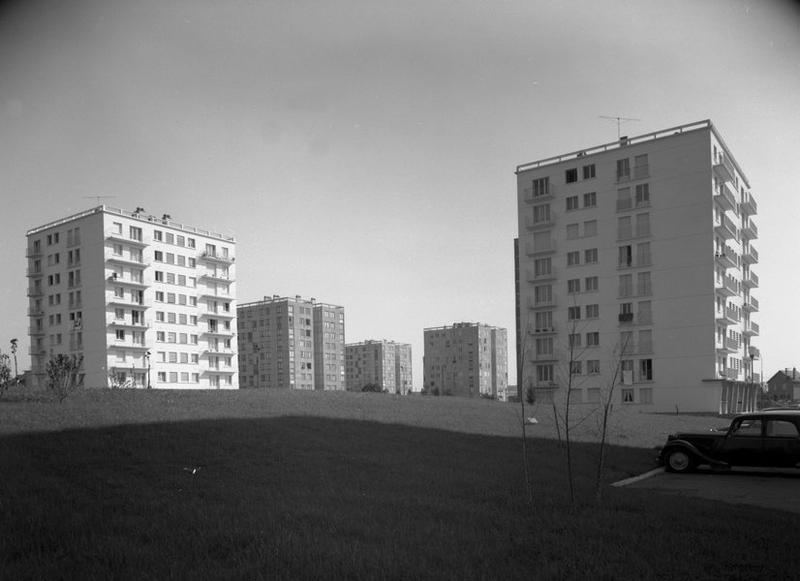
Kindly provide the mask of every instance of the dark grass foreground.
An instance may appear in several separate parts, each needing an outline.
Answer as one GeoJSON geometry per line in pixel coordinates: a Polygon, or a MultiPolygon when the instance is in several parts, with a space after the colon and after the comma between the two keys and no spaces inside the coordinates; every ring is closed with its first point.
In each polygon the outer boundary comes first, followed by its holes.
{"type": "MultiPolygon", "coordinates": [[[[657,494],[644,490],[604,488],[606,501],[598,507],[590,502],[596,446],[577,447],[578,496],[586,502],[570,511],[560,449],[552,439],[531,441],[536,499],[532,507],[523,502],[520,440],[361,421],[307,417],[282,417],[265,419],[223,419],[10,435],[0,438],[0,579],[455,579],[786,579],[800,564],[796,549],[795,515],[657,494]]],[[[652,451],[614,447],[609,451],[607,483],[652,468],[652,451]]]]}

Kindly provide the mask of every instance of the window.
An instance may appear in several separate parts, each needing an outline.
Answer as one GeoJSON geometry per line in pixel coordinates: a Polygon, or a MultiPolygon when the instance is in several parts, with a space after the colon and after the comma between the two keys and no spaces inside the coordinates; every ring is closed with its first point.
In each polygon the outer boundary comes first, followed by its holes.
{"type": "Polygon", "coordinates": [[[649,171],[648,156],[649,155],[645,154],[635,156],[634,161],[634,178],[640,178],[647,177],[649,171]]]}
{"type": "Polygon", "coordinates": [[[599,287],[599,280],[597,276],[591,277],[585,277],[585,290],[588,292],[597,291],[599,287]]]}
{"type": "Polygon", "coordinates": [[[567,253],[567,265],[572,266],[579,265],[580,261],[580,251],[572,251],[567,253]]]}
{"type": "Polygon", "coordinates": [[[599,332],[586,332],[586,343],[587,347],[594,346],[599,346],[599,332]]]}
{"type": "Polygon", "coordinates": [[[585,307],[586,318],[588,319],[599,318],[599,304],[590,304],[585,307]]]}
{"type": "Polygon", "coordinates": [[[617,211],[628,210],[632,208],[631,191],[629,187],[618,189],[617,202],[617,211]]]}
{"type": "Polygon", "coordinates": [[[584,221],[584,236],[593,236],[597,234],[597,220],[584,221]]]}
{"type": "Polygon", "coordinates": [[[572,347],[581,347],[582,342],[581,341],[581,336],[578,332],[577,334],[570,334],[569,337],[569,346],[572,347]]]}
{"type": "Polygon", "coordinates": [[[600,388],[594,387],[596,388],[589,388],[587,391],[587,397],[588,403],[598,404],[601,403],[601,392],[600,388]]]}
{"type": "Polygon", "coordinates": [[[166,282],[169,284],[175,284],[175,274],[171,272],[167,272],[166,275],[166,282]]]}
{"type": "Polygon", "coordinates": [[[619,247],[619,267],[624,268],[632,266],[633,262],[632,245],[627,245],[619,247]]]}
{"type": "Polygon", "coordinates": [[[129,229],[129,235],[130,239],[138,241],[142,241],[142,229],[138,227],[130,226],[129,229]]]}
{"type": "Polygon", "coordinates": [[[552,364],[546,365],[536,365],[537,381],[538,384],[552,384],[554,379],[553,366],[552,364]]]}
{"type": "Polygon", "coordinates": [[[534,260],[534,273],[536,277],[543,276],[550,276],[552,268],[551,263],[551,258],[542,258],[534,260]]]}
{"type": "Polygon", "coordinates": [[[580,291],[580,279],[571,279],[567,281],[568,283],[568,293],[579,293],[580,291]]]}
{"type": "Polygon", "coordinates": [[[639,388],[639,398],[641,404],[653,404],[652,395],[652,388],[639,388]]]}
{"type": "Polygon", "coordinates": [[[533,222],[536,224],[550,221],[550,204],[541,204],[533,207],[533,222]]]}
{"type": "Polygon", "coordinates": [[[535,304],[544,304],[548,303],[552,301],[552,285],[540,285],[535,287],[534,288],[534,294],[535,304]]]}
{"type": "Polygon", "coordinates": [[[566,183],[570,183],[575,182],[578,180],[578,173],[577,168],[572,168],[574,169],[570,169],[566,170],[565,175],[565,179],[566,183]]]}
{"type": "Polygon", "coordinates": [[[532,191],[533,197],[536,197],[549,195],[549,177],[544,177],[532,181],[532,191]]]}
{"type": "Polygon", "coordinates": [[[766,433],[767,437],[780,437],[797,438],[799,434],[796,425],[790,421],[782,420],[768,420],[767,423],[766,433]]]}
{"type": "Polygon", "coordinates": [[[630,216],[625,216],[618,218],[618,239],[624,239],[632,237],[632,222],[630,216]]]}
{"type": "Polygon", "coordinates": [[[552,311],[543,311],[535,313],[535,329],[538,331],[553,330],[552,311]]]}
{"type": "Polygon", "coordinates": [[[158,282],[164,282],[164,272],[160,271],[155,271],[155,281],[158,282]]]}
{"type": "Polygon", "coordinates": [[[125,310],[124,308],[116,308],[115,311],[115,319],[118,320],[124,320],[125,310]]]}
{"type": "Polygon", "coordinates": [[[597,205],[597,199],[596,192],[590,192],[583,195],[583,201],[584,207],[593,207],[597,205]]]}
{"type": "Polygon", "coordinates": [[[627,158],[623,159],[617,160],[616,175],[617,181],[626,181],[630,179],[630,160],[627,158]]]}
{"type": "Polygon", "coordinates": [[[573,239],[579,237],[579,224],[576,223],[572,224],[567,224],[567,233],[566,235],[567,239],[573,239]]]}
{"type": "Polygon", "coordinates": [[[640,362],[640,381],[648,381],[653,379],[652,359],[641,359],[640,362]]]}
{"type": "Polygon", "coordinates": [[[568,320],[572,321],[575,320],[579,320],[581,317],[581,306],[573,306],[568,308],[568,320]]]}
{"type": "Polygon", "coordinates": [[[587,360],[587,374],[600,374],[600,360],[587,360]]]}
{"type": "Polygon", "coordinates": [[[649,353],[653,351],[652,330],[641,330],[638,332],[638,336],[637,351],[640,353],[649,353]]]}
{"type": "Polygon", "coordinates": [[[625,275],[620,275],[619,280],[619,296],[624,297],[633,296],[633,278],[631,274],[627,274],[625,275]]]}
{"type": "Polygon", "coordinates": [[[577,195],[573,196],[566,197],[566,211],[577,210],[579,207],[579,199],[577,195]]]}
{"type": "Polygon", "coordinates": [[[164,257],[162,251],[155,251],[154,254],[154,260],[157,262],[163,262],[164,257]]]}
{"type": "Polygon", "coordinates": [[[635,199],[637,207],[650,205],[649,184],[645,183],[636,186],[635,193],[635,199]]]}
{"type": "Polygon", "coordinates": [[[596,177],[595,174],[595,164],[589,164],[591,165],[587,165],[583,166],[583,179],[590,179],[596,177]]]}
{"type": "Polygon", "coordinates": [[[155,294],[155,301],[158,302],[164,302],[164,293],[161,291],[156,291],[155,294]]]}
{"type": "Polygon", "coordinates": [[[649,241],[644,243],[637,243],[637,266],[646,266],[651,264],[650,247],[649,241]]]}
{"type": "Polygon", "coordinates": [[[553,338],[541,338],[536,340],[536,355],[541,356],[553,355],[553,338]]]}
{"type": "Polygon", "coordinates": [[[637,274],[637,294],[642,295],[646,295],[651,294],[651,272],[641,272],[637,274]]]}
{"type": "Polygon", "coordinates": [[[595,248],[585,250],[584,257],[584,262],[588,264],[593,263],[598,263],[598,250],[599,249],[595,248]]]}
{"type": "Polygon", "coordinates": [[[573,375],[578,375],[582,374],[582,361],[573,361],[571,362],[570,363],[570,373],[573,375]]]}
{"type": "Polygon", "coordinates": [[[116,340],[120,341],[124,341],[125,339],[125,330],[123,329],[117,329],[116,332],[116,340]]]}
{"type": "Polygon", "coordinates": [[[636,214],[636,236],[648,236],[651,234],[650,230],[650,226],[649,213],[636,214]]]}
{"type": "Polygon", "coordinates": [[[621,390],[621,395],[622,403],[634,403],[634,390],[631,388],[625,388],[621,390]]]}
{"type": "Polygon", "coordinates": [[[742,419],[739,424],[732,429],[733,433],[738,436],[761,436],[762,430],[762,422],[758,419],[742,419]]]}

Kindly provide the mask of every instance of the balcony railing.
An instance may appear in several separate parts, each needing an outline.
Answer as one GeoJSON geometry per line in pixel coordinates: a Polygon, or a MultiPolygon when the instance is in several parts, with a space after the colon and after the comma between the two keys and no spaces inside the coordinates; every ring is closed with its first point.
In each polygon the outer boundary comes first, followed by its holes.
{"type": "Polygon", "coordinates": [[[732,277],[727,276],[722,279],[717,279],[716,283],[716,287],[718,291],[722,294],[726,296],[731,296],[740,294],[740,289],[738,281],[732,277]]]}
{"type": "Polygon", "coordinates": [[[557,327],[554,325],[547,326],[543,326],[539,327],[533,323],[528,325],[528,330],[529,334],[533,334],[537,335],[542,334],[552,334],[557,333],[557,327]]]}
{"type": "Polygon", "coordinates": [[[750,322],[744,326],[744,334],[748,336],[756,336],[760,334],[760,328],[758,324],[754,322],[750,322]]]}
{"type": "Polygon", "coordinates": [[[758,229],[756,225],[752,219],[748,218],[744,220],[743,226],[741,231],[743,236],[749,239],[754,239],[758,238],[758,229]]]}
{"type": "Polygon", "coordinates": [[[643,164],[634,166],[633,171],[633,175],[634,179],[646,178],[649,177],[649,164],[643,164]]]}
{"type": "Polygon", "coordinates": [[[749,312],[755,312],[759,310],[759,304],[758,300],[754,297],[750,296],[743,305],[743,309],[749,312]]]}
{"type": "Polygon", "coordinates": [[[555,307],[558,303],[557,299],[557,295],[553,294],[548,298],[538,298],[538,299],[534,296],[529,296],[527,300],[527,304],[528,308],[538,308],[555,307]]]}
{"type": "Polygon", "coordinates": [[[536,282],[553,279],[557,278],[557,267],[552,267],[545,272],[543,271],[538,272],[534,269],[527,269],[527,275],[526,280],[529,282],[536,282]]]}
{"type": "Polygon", "coordinates": [[[759,285],[759,277],[754,273],[750,271],[744,274],[742,284],[748,288],[757,288],[759,285]]]}
{"type": "Polygon", "coordinates": [[[543,187],[539,187],[535,188],[531,187],[523,190],[524,199],[526,203],[530,203],[537,201],[549,199],[554,193],[554,187],[552,184],[548,184],[543,187]]]}
{"type": "Polygon", "coordinates": [[[715,258],[717,263],[726,268],[734,268],[739,266],[739,262],[740,260],[739,255],[728,246],[726,246],[722,251],[715,254],[715,258]]]}
{"type": "Polygon", "coordinates": [[[235,257],[225,255],[220,253],[205,251],[200,253],[199,257],[204,260],[224,263],[229,265],[235,261],[235,257]]]}
{"type": "Polygon", "coordinates": [[[735,195],[727,182],[721,182],[717,188],[714,199],[718,202],[723,209],[732,211],[736,209],[736,200],[735,195]]]}
{"type": "Polygon", "coordinates": [[[757,214],[757,204],[750,192],[745,192],[742,196],[741,208],[744,213],[748,215],[753,215],[757,214]]]}
{"type": "Polygon", "coordinates": [[[526,243],[526,254],[530,256],[541,254],[553,253],[556,252],[557,248],[555,240],[551,239],[547,242],[542,244],[535,244],[531,242],[526,243]]]}
{"type": "Polygon", "coordinates": [[[618,316],[618,320],[621,325],[628,325],[633,323],[634,319],[634,313],[620,313],[618,316]]]}
{"type": "Polygon", "coordinates": [[[556,220],[556,212],[550,211],[547,217],[542,218],[529,215],[525,217],[525,223],[526,229],[534,230],[539,228],[555,226],[556,220]]]}
{"type": "Polygon", "coordinates": [[[742,259],[744,263],[750,264],[757,263],[759,259],[759,255],[757,250],[751,245],[747,245],[744,250],[742,255],[742,259]]]}
{"type": "Polygon", "coordinates": [[[715,227],[716,232],[721,236],[726,239],[735,238],[737,235],[737,229],[733,222],[726,216],[723,215],[717,223],[715,227]]]}
{"type": "Polygon", "coordinates": [[[714,169],[721,178],[726,181],[734,181],[735,171],[733,164],[727,159],[724,154],[720,153],[718,157],[715,161],[714,169]]]}

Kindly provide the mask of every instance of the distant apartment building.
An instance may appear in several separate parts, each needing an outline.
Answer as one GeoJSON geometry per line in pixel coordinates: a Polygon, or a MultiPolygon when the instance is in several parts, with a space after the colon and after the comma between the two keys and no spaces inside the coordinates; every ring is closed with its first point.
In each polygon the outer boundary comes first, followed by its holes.
{"type": "Polygon", "coordinates": [[[253,388],[321,390],[345,390],[345,327],[343,307],[318,302],[314,299],[304,299],[299,296],[292,298],[273,295],[260,301],[241,304],[238,308],[238,339],[240,383],[242,387],[253,388]]]}
{"type": "Polygon", "coordinates": [[[404,395],[412,391],[412,349],[410,344],[396,343],[392,341],[380,340],[382,341],[370,340],[346,345],[346,381],[347,389],[353,391],[361,391],[366,385],[376,385],[382,391],[404,395]]]}
{"type": "Polygon", "coordinates": [[[521,390],[534,390],[543,398],[563,394],[568,376],[572,378],[572,402],[598,403],[618,370],[614,404],[654,411],[711,411],[723,413],[753,410],[762,381],[753,364],[760,354],[754,343],[759,334],[756,266],[760,258],[754,244],[759,232],[753,219],[758,207],[746,176],[711,121],[702,121],[559,155],[517,167],[519,236],[515,247],[519,382],[521,390]]]}
{"type": "Polygon", "coordinates": [[[423,362],[424,384],[429,393],[467,397],[493,397],[502,401],[507,401],[508,373],[507,330],[479,323],[457,323],[451,326],[446,326],[424,329],[424,353],[423,362]]]}
{"type": "Polygon", "coordinates": [[[83,356],[81,382],[87,387],[121,386],[163,388],[238,388],[234,332],[236,328],[234,238],[175,222],[167,215],[158,218],[139,208],[134,212],[102,206],[27,231],[27,240],[30,355],[33,376],[37,384],[44,385],[46,364],[52,355],[62,354],[83,356]]]}

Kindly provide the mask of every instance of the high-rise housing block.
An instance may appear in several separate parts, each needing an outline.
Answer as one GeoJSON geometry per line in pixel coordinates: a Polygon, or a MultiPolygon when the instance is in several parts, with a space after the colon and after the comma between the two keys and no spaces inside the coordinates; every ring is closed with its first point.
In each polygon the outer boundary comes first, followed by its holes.
{"type": "Polygon", "coordinates": [[[33,375],[37,383],[44,385],[46,364],[52,355],[62,354],[83,356],[83,368],[79,380],[87,387],[122,386],[164,388],[238,388],[234,331],[236,327],[234,238],[174,222],[168,215],[158,218],[140,208],[133,212],[101,206],[30,230],[27,237],[30,354],[33,375]]]}
{"type": "Polygon", "coordinates": [[[412,391],[412,349],[410,344],[399,343],[383,340],[369,340],[363,342],[346,345],[346,382],[348,390],[360,391],[365,387],[370,385],[375,386],[381,391],[405,395],[412,391]]]}
{"type": "Polygon", "coordinates": [[[313,299],[304,299],[299,296],[292,298],[274,295],[259,301],[242,304],[238,306],[239,368],[242,387],[255,388],[273,388],[317,390],[345,390],[345,334],[344,307],[321,303],[313,299]]]}
{"type": "Polygon", "coordinates": [[[585,149],[518,166],[517,312],[519,385],[545,398],[561,394],[572,385],[571,401],[597,405],[613,384],[615,404],[653,411],[711,411],[725,413],[754,409],[761,380],[753,364],[760,354],[754,343],[759,334],[756,266],[760,258],[753,242],[759,237],[754,218],[758,208],[747,178],[711,121],[701,121],[585,149]]]}
{"type": "Polygon", "coordinates": [[[446,326],[424,329],[424,353],[423,362],[424,384],[429,393],[467,397],[491,397],[503,401],[507,401],[508,383],[508,372],[507,333],[506,329],[479,323],[457,323],[451,326],[446,326]]]}

